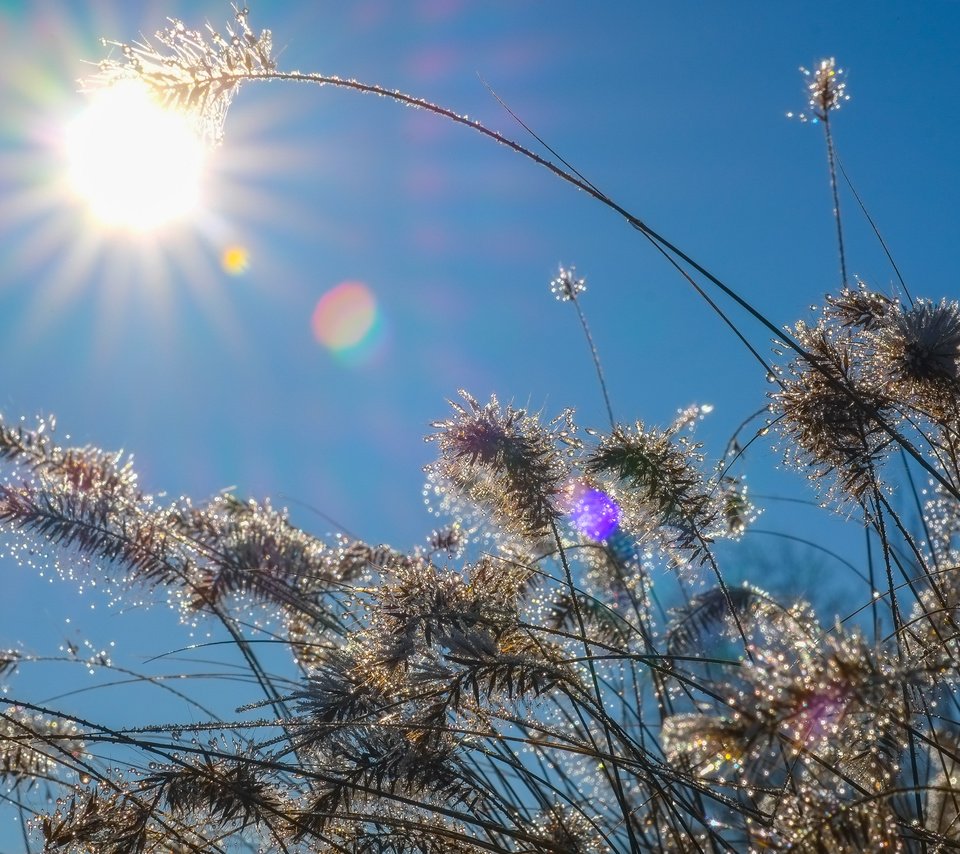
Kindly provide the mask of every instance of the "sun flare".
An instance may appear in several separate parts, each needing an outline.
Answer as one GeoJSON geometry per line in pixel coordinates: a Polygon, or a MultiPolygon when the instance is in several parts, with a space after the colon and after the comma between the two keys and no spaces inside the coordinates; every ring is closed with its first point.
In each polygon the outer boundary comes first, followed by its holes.
{"type": "Polygon", "coordinates": [[[86,108],[66,130],[66,149],[71,187],[96,219],[106,226],[137,231],[147,231],[187,216],[197,208],[199,202],[205,147],[188,118],[157,103],[143,84],[129,79],[97,91],[86,108]]]}

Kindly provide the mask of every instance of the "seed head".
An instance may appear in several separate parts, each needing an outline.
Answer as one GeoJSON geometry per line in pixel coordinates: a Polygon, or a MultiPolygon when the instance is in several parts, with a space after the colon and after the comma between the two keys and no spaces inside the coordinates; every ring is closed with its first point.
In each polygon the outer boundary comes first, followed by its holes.
{"type": "Polygon", "coordinates": [[[825,317],[835,318],[841,325],[849,329],[871,332],[885,325],[891,313],[898,304],[882,294],[869,290],[862,283],[856,288],[844,287],[838,295],[826,295],[825,317]]]}
{"type": "Polygon", "coordinates": [[[495,396],[483,407],[470,394],[460,391],[466,405],[451,402],[455,412],[454,417],[432,424],[439,432],[427,438],[438,442],[441,458],[427,471],[439,475],[470,499],[490,506],[496,518],[505,529],[521,535],[536,538],[549,532],[554,521],[561,515],[554,501],[568,475],[567,463],[557,444],[576,444],[572,413],[566,412],[549,428],[543,426],[536,417],[511,406],[502,409],[495,396]]]}
{"type": "Polygon", "coordinates": [[[938,304],[919,299],[912,307],[894,315],[883,336],[882,352],[890,359],[892,369],[902,378],[919,382],[942,380],[956,382],[960,377],[960,304],[956,301],[943,300],[938,304]]]}
{"type": "Polygon", "coordinates": [[[551,281],[550,288],[557,300],[562,302],[575,301],[586,289],[585,279],[581,278],[577,279],[575,275],[576,269],[572,267],[568,269],[561,266],[557,277],[551,281]]]}
{"type": "Polygon", "coordinates": [[[212,144],[220,143],[227,110],[241,82],[245,79],[274,71],[277,66],[271,57],[272,39],[269,29],[256,35],[248,23],[248,9],[234,6],[234,25],[227,25],[223,34],[207,23],[205,31],[188,29],[181,20],[170,19],[170,27],[155,33],[154,44],[146,40],[129,44],[104,40],[103,45],[119,48],[123,58],[102,60],[98,73],[83,83],[88,90],[112,85],[121,80],[137,80],[145,84],[165,106],[180,110],[194,118],[200,133],[212,144]]]}
{"type": "Polygon", "coordinates": [[[780,390],[773,396],[773,409],[779,430],[788,443],[787,462],[807,472],[811,480],[821,483],[831,475],[836,475],[836,485],[828,491],[838,498],[851,498],[859,502],[877,481],[878,471],[891,446],[884,424],[897,423],[896,411],[884,390],[885,380],[861,355],[857,342],[840,333],[826,321],[812,327],[800,323],[793,332],[807,354],[790,364],[782,377],[780,390]]]}
{"type": "Polygon", "coordinates": [[[717,536],[727,532],[722,501],[702,473],[703,456],[699,444],[678,433],[690,428],[702,407],[690,407],[666,430],[648,427],[639,421],[632,427],[618,425],[586,459],[585,470],[603,485],[605,493],[617,503],[620,523],[623,528],[658,544],[659,549],[676,565],[701,563],[708,558],[707,544],[717,536]]]}
{"type": "Polygon", "coordinates": [[[800,70],[807,80],[808,103],[810,114],[802,113],[798,114],[788,113],[788,117],[795,117],[804,122],[826,121],[830,111],[839,110],[844,102],[849,100],[850,96],[846,92],[846,75],[844,69],[836,67],[835,59],[832,57],[821,60],[817,67],[811,70],[801,66],[800,70]]]}

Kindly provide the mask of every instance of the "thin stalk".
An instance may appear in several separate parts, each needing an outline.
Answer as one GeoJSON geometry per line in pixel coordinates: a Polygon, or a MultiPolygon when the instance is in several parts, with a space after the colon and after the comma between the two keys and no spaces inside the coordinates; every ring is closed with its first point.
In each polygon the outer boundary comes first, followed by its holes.
{"type": "Polygon", "coordinates": [[[572,300],[591,353],[591,357],[596,371],[611,428],[615,428],[615,420],[602,366],[597,349],[589,328],[585,315],[580,306],[578,299],[574,296],[572,300]]]}
{"type": "Polygon", "coordinates": [[[829,110],[825,110],[821,118],[825,134],[830,182],[833,204],[833,214],[836,227],[841,277],[841,287],[846,287],[848,281],[839,198],[837,186],[836,167],[836,159],[830,123],[829,110]]]}
{"type": "MultiPolygon", "coordinates": [[[[551,521],[552,534],[557,545],[567,585],[569,589],[581,639],[587,661],[606,742],[611,757],[616,756],[598,676],[593,662],[584,621],[577,597],[577,592],[558,528],[555,522],[551,521]]],[[[612,759],[612,784],[626,825],[632,852],[640,850],[635,836],[629,807],[620,774],[619,762],[612,759]]]]}
{"type": "MultiPolygon", "coordinates": [[[[779,328],[749,302],[693,258],[591,184],[529,149],[476,121],[427,100],[381,86],[335,76],[315,73],[270,71],[220,74],[217,79],[218,84],[229,90],[247,81],[286,80],[333,86],[386,97],[408,106],[424,109],[458,124],[463,125],[503,145],[542,166],[558,177],[581,190],[620,215],[633,227],[639,231],[665,255],[671,255],[704,277],[792,350],[820,370],[818,360],[806,351],[784,330],[779,328]]],[[[896,428],[877,415],[878,425],[899,444],[939,483],[953,496],[960,501],[960,489],[948,482],[896,428]]],[[[189,103],[191,94],[195,87],[193,83],[156,84],[161,93],[166,92],[181,103],[189,103]]],[[[712,309],[719,314],[760,362],[766,363],[712,300],[706,300],[712,309]]],[[[863,405],[854,392],[841,385],[840,389],[855,402],[863,405]]],[[[704,292],[697,286],[698,293],[705,298],[704,292]]],[[[688,274],[687,281],[694,284],[688,274]]]]}
{"type": "Polygon", "coordinates": [[[864,216],[870,225],[895,273],[902,288],[911,306],[913,306],[914,302],[900,270],[893,257],[883,237],[851,180],[848,176],[840,158],[835,152],[836,165],[859,206],[864,216]]]}
{"type": "Polygon", "coordinates": [[[872,544],[869,526],[864,526],[867,562],[868,566],[872,621],[873,627],[874,642],[877,643],[880,637],[880,622],[877,599],[875,581],[875,571],[872,544]]]}

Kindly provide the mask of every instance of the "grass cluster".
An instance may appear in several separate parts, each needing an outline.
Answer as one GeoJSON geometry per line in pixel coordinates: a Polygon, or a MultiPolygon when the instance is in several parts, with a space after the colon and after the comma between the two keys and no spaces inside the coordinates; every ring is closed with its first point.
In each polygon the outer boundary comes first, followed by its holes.
{"type": "MultiPolygon", "coordinates": [[[[615,420],[608,400],[609,425],[583,427],[570,409],[551,417],[461,392],[429,437],[438,455],[426,472],[431,502],[447,520],[421,546],[405,552],[339,535],[322,539],[293,526],[282,509],[224,494],[204,503],[162,502],[142,489],[130,461],[96,448],[61,446],[51,423],[0,425],[0,523],[9,531],[63,548],[64,562],[119,598],[168,601],[188,620],[214,623],[244,659],[250,704],[225,721],[194,702],[191,720],[118,730],[18,696],[16,672],[31,655],[15,650],[0,656],[0,673],[11,689],[0,705],[0,769],[7,801],[29,818],[33,842],[50,852],[354,852],[358,854],[601,854],[605,852],[941,852],[960,848],[960,710],[954,694],[960,675],[960,307],[957,302],[888,295],[847,280],[831,116],[847,99],[841,73],[830,59],[809,74],[810,114],[824,127],[840,259],[840,286],[816,317],[781,331],[712,273],[571,169],[422,99],[356,81],[276,70],[268,31],[257,34],[241,9],[225,35],[174,23],[153,42],[120,46],[122,59],[102,64],[94,86],[132,77],[148,84],[172,108],[186,110],[214,141],[239,85],[256,79],[301,80],[379,94],[471,127],[533,160],[626,218],[737,331],[709,294],[721,291],[777,338],[773,357],[752,351],[773,382],[760,432],[776,431],[788,462],[809,474],[824,501],[867,532],[870,558],[861,569],[877,591],[858,623],[824,625],[809,604],[726,583],[716,542],[739,539],[754,513],[737,468],[741,442],[712,462],[694,436],[704,408],[692,407],[664,427],[615,420]],[[902,496],[915,499],[916,522],[904,518],[902,496]],[[263,659],[264,640],[285,654],[263,659]]],[[[580,303],[585,282],[562,269],[551,290],[578,311],[606,397],[603,375],[580,303]]]]}

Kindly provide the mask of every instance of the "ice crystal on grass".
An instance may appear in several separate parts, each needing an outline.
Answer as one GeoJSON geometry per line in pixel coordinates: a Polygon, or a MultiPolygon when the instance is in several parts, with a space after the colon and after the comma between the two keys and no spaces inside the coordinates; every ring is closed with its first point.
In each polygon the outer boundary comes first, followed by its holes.
{"type": "Polygon", "coordinates": [[[793,333],[806,353],[791,364],[782,378],[781,390],[774,394],[774,411],[778,416],[778,427],[788,441],[787,460],[800,467],[808,469],[812,478],[827,483],[831,475],[836,477],[834,496],[862,501],[870,497],[870,489],[878,482],[883,461],[894,448],[888,426],[898,423],[899,416],[892,400],[887,396],[885,379],[852,340],[824,323],[814,326],[798,324],[793,333]]]}
{"type": "Polygon", "coordinates": [[[155,33],[154,39],[130,44],[108,41],[103,44],[119,49],[122,58],[101,60],[98,74],[85,83],[90,88],[113,85],[116,81],[132,79],[146,84],[162,103],[193,117],[199,129],[210,142],[217,143],[221,140],[227,111],[242,81],[276,69],[272,55],[272,36],[268,29],[258,35],[249,25],[247,9],[235,7],[234,25],[228,25],[223,34],[207,23],[205,30],[191,30],[180,20],[170,19],[170,26],[155,33]]]}
{"type": "MultiPolygon", "coordinates": [[[[844,69],[837,67],[835,59],[831,57],[820,61],[813,70],[801,66],[800,70],[808,82],[807,87],[809,114],[805,113],[795,114],[800,121],[825,121],[829,113],[840,109],[851,97],[846,91],[846,75],[844,69]]],[[[795,113],[787,113],[790,118],[794,117],[795,113]]]]}
{"type": "MultiPolygon", "coordinates": [[[[665,429],[617,419],[581,305],[584,280],[562,267],[550,289],[576,311],[589,346],[609,421],[608,430],[578,430],[569,409],[548,424],[533,412],[462,393],[448,418],[434,422],[427,494],[444,521],[409,550],[338,535],[322,539],[296,527],[282,508],[224,493],[204,502],[166,501],[142,491],[131,458],[59,443],[51,419],[0,425],[0,521],[24,567],[53,563],[68,578],[103,589],[125,606],[168,600],[216,647],[231,650],[250,698],[234,717],[215,706],[218,690],[194,698],[187,672],[175,681],[115,664],[106,646],[64,644],[51,659],[18,651],[0,654],[4,689],[16,695],[24,672],[45,663],[118,675],[109,689],[163,692],[188,708],[186,720],[108,728],[38,705],[6,700],[0,712],[0,768],[10,804],[40,813],[32,823],[48,853],[172,854],[245,850],[371,854],[577,854],[749,852],[939,852],[958,844],[956,690],[960,680],[960,361],[960,309],[955,301],[900,300],[847,282],[829,117],[847,98],[843,75],[831,58],[807,75],[810,114],[826,131],[842,282],[817,318],[783,333],[770,406],[787,459],[838,500],[867,530],[866,568],[831,552],[870,588],[831,629],[804,600],[777,597],[751,584],[726,584],[720,563],[744,564],[737,542],[755,515],[738,466],[754,440],[741,445],[736,436],[768,407],[744,421],[715,467],[691,432],[711,407],[689,406],[665,429]],[[904,504],[919,517],[919,533],[911,531],[904,504]]],[[[341,78],[275,71],[268,30],[257,35],[237,7],[226,33],[190,30],[180,22],[102,63],[94,86],[136,78],[168,106],[189,112],[210,139],[219,139],[229,103],[243,80],[287,78],[382,94],[470,127],[536,161],[623,215],[626,211],[572,173],[453,112],[400,92],[341,78]]],[[[627,220],[667,255],[726,291],[772,330],[777,329],[716,278],[630,214],[627,220]]]]}
{"type": "Polygon", "coordinates": [[[957,302],[943,300],[938,304],[919,299],[912,307],[893,314],[884,326],[884,333],[881,337],[881,354],[888,359],[892,370],[900,377],[920,383],[942,381],[956,385],[960,376],[960,306],[957,302]]]}
{"type": "Polygon", "coordinates": [[[68,769],[80,767],[77,762],[83,755],[85,750],[79,728],[72,722],[49,717],[14,705],[0,712],[0,779],[15,785],[33,786],[39,780],[53,780],[63,777],[68,769]]]}
{"type": "Polygon", "coordinates": [[[563,302],[573,301],[586,291],[586,281],[582,278],[576,278],[575,268],[568,268],[560,267],[558,276],[550,282],[550,288],[557,300],[563,302]]]}
{"type": "Polygon", "coordinates": [[[560,515],[555,502],[569,471],[561,445],[576,442],[571,412],[565,413],[549,427],[543,427],[538,418],[511,406],[502,409],[495,396],[484,406],[466,392],[460,392],[464,404],[452,402],[454,417],[432,424],[439,431],[429,438],[438,444],[441,459],[427,470],[439,474],[472,500],[491,507],[497,520],[508,531],[534,538],[548,534],[560,515]]]}

